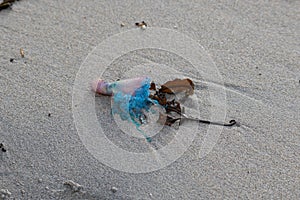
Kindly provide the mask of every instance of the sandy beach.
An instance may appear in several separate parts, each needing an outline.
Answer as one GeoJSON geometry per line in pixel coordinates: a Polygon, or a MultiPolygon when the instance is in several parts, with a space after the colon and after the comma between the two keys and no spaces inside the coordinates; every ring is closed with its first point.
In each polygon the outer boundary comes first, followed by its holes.
{"type": "Polygon", "coordinates": [[[261,1],[128,1],[51,1],[41,0],[37,1],[21,0],[0,11],[0,141],[2,145],[0,153],[0,199],[202,199],[300,199],[300,11],[300,2],[291,0],[261,1]],[[165,126],[148,144],[143,138],[127,134],[127,123],[112,118],[110,97],[96,96],[87,88],[87,84],[99,77],[109,81],[148,75],[160,84],[171,79],[185,77],[195,81],[195,95],[187,103],[187,113],[207,119],[227,122],[233,118],[239,123],[231,127],[223,127],[187,122],[175,130],[165,126]],[[110,143],[123,150],[118,152],[111,149],[110,143]],[[143,21],[147,23],[147,27],[134,25],[143,21]],[[119,152],[135,152],[125,156],[119,152]],[[134,155],[147,155],[135,159],[134,155]]]}

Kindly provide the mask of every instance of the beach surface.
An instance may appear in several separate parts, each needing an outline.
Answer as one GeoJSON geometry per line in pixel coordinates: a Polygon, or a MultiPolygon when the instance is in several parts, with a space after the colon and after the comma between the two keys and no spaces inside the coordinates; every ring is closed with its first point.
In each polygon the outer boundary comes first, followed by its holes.
{"type": "MultiPolygon", "coordinates": [[[[43,0],[35,1],[21,0],[14,3],[11,7],[0,11],[0,142],[4,145],[0,154],[0,199],[237,199],[300,199],[300,25],[300,2],[291,0],[263,1],[162,1],[50,1],[43,0]],[[195,70],[206,71],[198,66],[190,67],[189,61],[174,54],[155,49],[143,49],[127,53],[116,59],[105,70],[102,77],[111,81],[140,75],[146,71],[134,67],[140,65],[147,66],[153,65],[149,73],[160,74],[162,65],[156,67],[155,63],[161,62],[172,70],[179,66],[180,74],[195,80],[201,118],[214,116],[210,109],[214,110],[226,106],[224,120],[236,119],[238,126],[222,128],[206,154],[201,154],[203,147],[209,148],[211,143],[204,144],[209,132],[208,125],[187,123],[182,125],[196,134],[188,148],[174,161],[159,169],[148,172],[132,173],[109,166],[95,157],[87,147],[76,123],[76,103],[74,106],[74,87],[76,88],[76,76],[97,45],[114,36],[129,31],[141,31],[146,35],[153,27],[166,29],[186,35],[201,45],[214,64],[222,80],[213,81],[203,76],[197,78],[195,70]],[[226,100],[219,103],[217,98],[212,104],[208,87],[223,89],[226,95],[226,100]],[[147,23],[146,29],[142,30],[134,24],[143,21],[147,23]]],[[[143,152],[154,148],[143,142],[139,142],[144,138],[134,139],[121,132],[110,117],[110,97],[95,96],[95,110],[99,124],[109,140],[121,148],[135,152],[143,152]]],[[[174,133],[170,134],[164,129],[164,134],[160,134],[152,143],[165,146],[175,138],[174,133]]],[[[157,163],[164,163],[162,154],[158,156],[157,163]]],[[[113,50],[108,47],[107,52],[113,50]]]]}

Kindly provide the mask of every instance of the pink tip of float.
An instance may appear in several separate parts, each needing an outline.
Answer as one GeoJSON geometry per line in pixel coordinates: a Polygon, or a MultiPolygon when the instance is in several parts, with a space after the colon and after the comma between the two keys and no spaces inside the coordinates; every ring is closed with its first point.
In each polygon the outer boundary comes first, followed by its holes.
{"type": "Polygon", "coordinates": [[[137,89],[142,87],[145,83],[149,82],[151,80],[147,77],[145,76],[141,76],[143,77],[139,77],[130,79],[121,80],[116,82],[108,83],[101,79],[95,81],[91,83],[92,90],[96,93],[103,95],[111,96],[115,92],[121,92],[125,94],[130,94],[130,95],[134,94],[137,89]]]}
{"type": "Polygon", "coordinates": [[[107,89],[107,88],[109,84],[103,80],[102,79],[98,79],[100,80],[97,80],[93,82],[92,82],[91,86],[93,91],[96,93],[103,95],[111,96],[112,94],[112,92],[109,92],[107,89]]]}
{"type": "Polygon", "coordinates": [[[100,79],[98,80],[93,81],[91,85],[92,91],[98,93],[97,89],[98,87],[98,83],[102,81],[104,81],[100,79]]]}

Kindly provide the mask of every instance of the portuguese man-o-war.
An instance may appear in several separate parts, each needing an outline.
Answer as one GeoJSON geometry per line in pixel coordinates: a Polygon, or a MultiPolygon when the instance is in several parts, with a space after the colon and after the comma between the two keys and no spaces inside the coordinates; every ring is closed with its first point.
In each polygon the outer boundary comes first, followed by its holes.
{"type": "Polygon", "coordinates": [[[145,136],[148,141],[151,140],[143,131],[141,131],[139,127],[144,123],[144,119],[145,115],[150,109],[153,104],[158,104],[158,102],[149,98],[150,94],[149,88],[150,88],[151,79],[148,77],[137,77],[139,78],[128,79],[109,83],[102,80],[99,80],[93,84],[93,90],[98,93],[104,95],[112,96],[112,114],[115,115],[115,114],[119,115],[122,120],[132,122],[141,133],[145,136]]]}
{"type": "Polygon", "coordinates": [[[164,113],[158,112],[159,116],[158,123],[170,126],[176,122],[180,124],[182,119],[186,119],[197,122],[207,124],[225,126],[232,126],[236,124],[236,120],[230,120],[229,123],[215,122],[191,117],[182,112],[181,103],[174,96],[180,93],[184,95],[185,98],[194,94],[194,83],[189,79],[176,79],[165,83],[158,88],[155,83],[153,83],[149,77],[144,76],[135,78],[118,81],[110,83],[100,79],[94,82],[92,86],[93,91],[101,95],[112,96],[112,114],[115,115],[115,114],[119,115],[122,120],[131,122],[136,126],[137,130],[144,135],[148,142],[151,142],[151,138],[139,128],[141,125],[147,122],[147,113],[152,111],[150,106],[157,105],[164,109],[164,113]],[[150,90],[153,91],[151,94],[150,90]]]}

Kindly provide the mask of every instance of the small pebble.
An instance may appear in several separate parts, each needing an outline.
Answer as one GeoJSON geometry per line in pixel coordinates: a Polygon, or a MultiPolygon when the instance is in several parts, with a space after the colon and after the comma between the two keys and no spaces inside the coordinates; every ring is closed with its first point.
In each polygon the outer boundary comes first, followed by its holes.
{"type": "Polygon", "coordinates": [[[258,75],[262,75],[260,72],[258,75]]]}
{"type": "Polygon", "coordinates": [[[49,190],[49,187],[47,186],[44,188],[47,190],[49,190]]]}
{"type": "Polygon", "coordinates": [[[177,29],[177,26],[174,26],[174,29],[177,29]]]}
{"type": "Polygon", "coordinates": [[[14,61],[14,59],[12,58],[10,58],[10,62],[13,63],[14,61]]]}
{"type": "Polygon", "coordinates": [[[3,143],[0,143],[0,147],[2,151],[2,152],[6,152],[6,148],[5,150],[4,145],[3,143]]]}
{"type": "Polygon", "coordinates": [[[116,193],[118,189],[116,187],[112,187],[111,190],[113,193],[116,193]]]}
{"type": "Polygon", "coordinates": [[[147,25],[147,22],[146,24],[143,20],[140,24],[139,22],[136,23],[134,24],[142,29],[146,29],[147,25]]]}
{"type": "Polygon", "coordinates": [[[22,182],[18,181],[17,182],[18,184],[24,186],[24,184],[22,182]]]}
{"type": "Polygon", "coordinates": [[[25,190],[21,190],[21,192],[24,196],[25,193],[25,190]]]}
{"type": "Polygon", "coordinates": [[[21,47],[20,50],[20,54],[23,59],[25,57],[25,53],[23,49],[21,47]]]}
{"type": "Polygon", "coordinates": [[[51,117],[51,113],[48,113],[48,117],[51,117]]]}
{"type": "Polygon", "coordinates": [[[1,198],[4,199],[11,196],[11,192],[9,190],[5,189],[2,189],[0,190],[1,198]]]}
{"type": "Polygon", "coordinates": [[[68,186],[73,192],[78,192],[82,191],[83,187],[77,183],[71,180],[67,180],[69,181],[64,182],[64,185],[68,186]]]}
{"type": "Polygon", "coordinates": [[[123,27],[126,25],[123,23],[121,23],[120,26],[123,27]]]}
{"type": "Polygon", "coordinates": [[[42,179],[38,179],[38,182],[41,183],[42,183],[42,179]]]}

